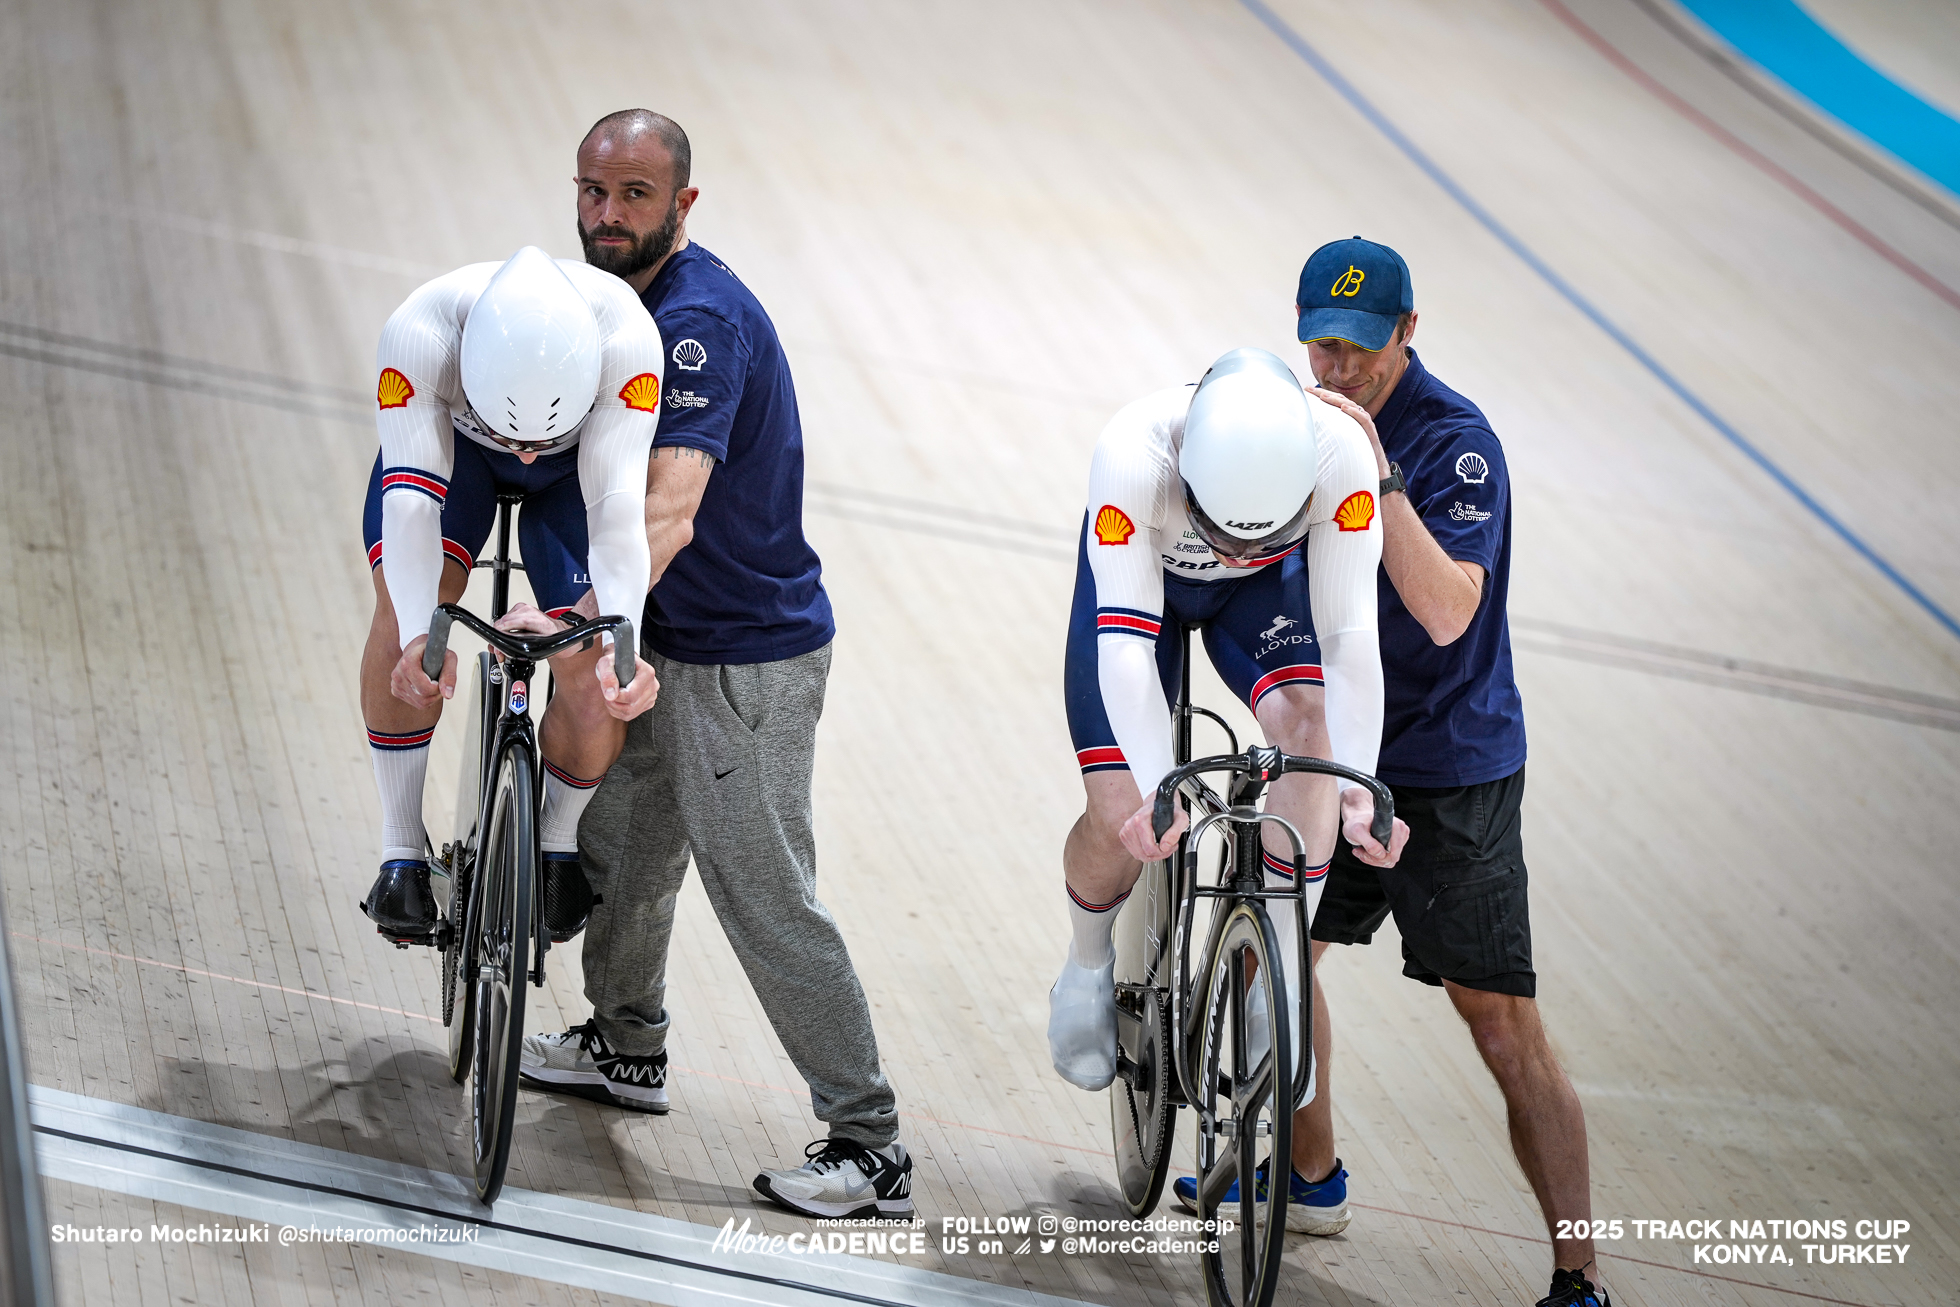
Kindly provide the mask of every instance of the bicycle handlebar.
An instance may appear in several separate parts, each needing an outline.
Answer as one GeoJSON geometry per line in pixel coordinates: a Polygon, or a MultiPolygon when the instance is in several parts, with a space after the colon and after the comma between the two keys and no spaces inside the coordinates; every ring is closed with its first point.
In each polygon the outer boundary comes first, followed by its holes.
{"type": "Polygon", "coordinates": [[[1175,820],[1174,800],[1179,784],[1201,773],[1216,771],[1256,774],[1264,782],[1286,773],[1319,773],[1343,778],[1366,787],[1376,799],[1370,832],[1375,841],[1385,847],[1390,844],[1394,822],[1393,799],[1387,787],[1375,778],[1340,764],[1304,756],[1288,755],[1273,747],[1253,746],[1243,754],[1219,755],[1195,760],[1168,773],[1157,788],[1152,817],[1153,836],[1160,842],[1175,820]]]}
{"type": "Polygon", "coordinates": [[[432,614],[429,636],[422,657],[422,669],[432,682],[441,676],[451,623],[457,620],[508,657],[538,662],[607,631],[614,632],[614,669],[621,689],[631,685],[637,666],[633,623],[628,617],[616,616],[587,619],[556,634],[538,635],[501,631],[459,605],[443,602],[432,614]]]}

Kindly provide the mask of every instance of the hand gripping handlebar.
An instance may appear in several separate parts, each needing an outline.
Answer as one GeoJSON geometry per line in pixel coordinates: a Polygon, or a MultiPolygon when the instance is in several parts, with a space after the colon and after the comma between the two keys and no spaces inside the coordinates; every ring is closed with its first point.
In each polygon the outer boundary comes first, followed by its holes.
{"type": "Polygon", "coordinates": [[[433,681],[441,677],[451,622],[459,621],[507,657],[539,662],[608,631],[614,632],[614,670],[621,689],[630,685],[636,673],[636,648],[633,625],[629,617],[613,616],[583,620],[563,631],[548,635],[505,632],[483,621],[457,604],[441,603],[432,614],[429,636],[421,661],[423,672],[433,681]]]}
{"type": "Polygon", "coordinates": [[[1153,836],[1160,842],[1175,821],[1175,795],[1181,782],[1204,772],[1229,772],[1250,777],[1264,784],[1286,773],[1319,773],[1343,778],[1367,788],[1376,799],[1370,833],[1376,842],[1387,848],[1393,832],[1393,799],[1387,787],[1375,778],[1348,767],[1325,760],[1286,754],[1275,748],[1254,745],[1243,754],[1218,755],[1195,760],[1168,773],[1157,788],[1152,815],[1153,836]]]}

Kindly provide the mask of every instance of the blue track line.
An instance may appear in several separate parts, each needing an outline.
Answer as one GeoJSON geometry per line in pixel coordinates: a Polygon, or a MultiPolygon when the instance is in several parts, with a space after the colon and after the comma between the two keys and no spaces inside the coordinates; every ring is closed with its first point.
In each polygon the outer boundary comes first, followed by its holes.
{"type": "Polygon", "coordinates": [[[1490,213],[1262,0],[1239,0],[1255,17],[1337,91],[1352,107],[1387,137],[1403,154],[1534,272],[1625,350],[1686,405],[1956,638],[1960,638],[1960,622],[1929,597],[1748,439],[1742,435],[1490,213]]]}
{"type": "Polygon", "coordinates": [[[1951,190],[1960,193],[1960,122],[1875,68],[1792,0],[1681,0],[1684,7],[1755,62],[1825,112],[1951,190]]]}

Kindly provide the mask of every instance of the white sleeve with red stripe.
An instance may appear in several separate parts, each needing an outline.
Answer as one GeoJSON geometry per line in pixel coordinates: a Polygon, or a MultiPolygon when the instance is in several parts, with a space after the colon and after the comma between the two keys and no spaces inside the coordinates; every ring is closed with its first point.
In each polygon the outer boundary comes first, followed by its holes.
{"type": "Polygon", "coordinates": [[[458,390],[459,305],[472,301],[484,283],[483,265],[472,265],[423,285],[399,307],[384,326],[377,354],[378,425],[382,454],[382,563],[403,646],[427,631],[438,593],[443,558],[441,515],[455,456],[449,403],[458,390]]]}
{"type": "Polygon", "coordinates": [[[1156,647],[1163,611],[1162,533],[1171,519],[1166,516],[1172,430],[1188,406],[1188,386],[1155,393],[1124,408],[1104,429],[1092,459],[1085,544],[1096,589],[1098,674],[1104,708],[1118,745],[1142,796],[1149,794],[1172,766],[1171,721],[1157,669],[1156,647]]]}
{"type": "Polygon", "coordinates": [[[1377,574],[1382,552],[1382,530],[1377,499],[1378,471],[1371,445],[1356,422],[1331,405],[1313,403],[1322,471],[1309,521],[1307,549],[1309,593],[1324,678],[1326,716],[1334,761],[1372,775],[1377,764],[1382,728],[1384,686],[1379,654],[1377,574]]]}
{"type": "Polygon", "coordinates": [[[570,277],[589,295],[602,335],[599,393],[579,435],[579,478],[588,520],[588,568],[600,615],[628,615],[639,627],[648,589],[650,554],[646,532],[645,503],[649,453],[657,426],[663,358],[662,339],[650,315],[624,281],[586,265],[560,261],[570,277]]]}

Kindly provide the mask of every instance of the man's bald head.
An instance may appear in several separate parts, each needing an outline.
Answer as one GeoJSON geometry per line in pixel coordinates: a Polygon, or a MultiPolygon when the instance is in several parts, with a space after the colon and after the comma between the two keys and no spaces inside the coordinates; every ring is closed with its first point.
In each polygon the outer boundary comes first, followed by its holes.
{"type": "Polygon", "coordinates": [[[608,153],[631,148],[649,136],[661,145],[671,160],[670,189],[677,192],[688,187],[691,173],[691,147],[686,133],[674,120],[649,110],[637,108],[617,111],[603,117],[592,126],[580,146],[581,157],[593,147],[606,146],[608,153]]]}

